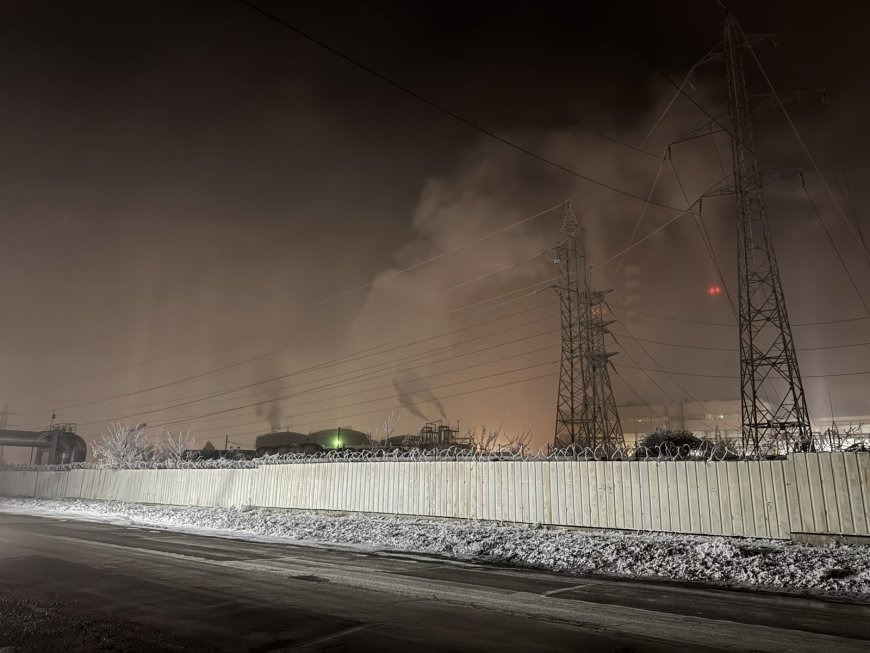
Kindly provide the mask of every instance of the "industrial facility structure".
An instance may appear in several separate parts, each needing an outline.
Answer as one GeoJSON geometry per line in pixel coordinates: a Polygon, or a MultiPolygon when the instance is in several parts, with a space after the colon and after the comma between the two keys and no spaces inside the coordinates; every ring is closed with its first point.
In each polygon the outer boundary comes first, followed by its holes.
{"type": "Polygon", "coordinates": [[[328,450],[354,449],[371,447],[371,441],[368,434],[348,427],[339,427],[331,429],[325,429],[307,434],[289,431],[275,432],[258,436],[255,442],[255,448],[259,456],[274,454],[301,453],[312,454],[328,450]]]}
{"type": "Polygon", "coordinates": [[[375,442],[368,433],[346,426],[316,431],[308,434],[289,430],[269,433],[256,437],[255,448],[258,456],[294,453],[314,454],[325,451],[370,449],[376,447],[384,447],[394,449],[441,449],[453,446],[470,446],[470,440],[458,437],[458,430],[440,420],[426,423],[417,434],[392,435],[381,441],[375,442]]]}
{"type": "Polygon", "coordinates": [[[441,449],[453,446],[465,446],[470,445],[469,441],[458,436],[458,428],[454,428],[440,420],[430,422],[426,422],[418,434],[397,435],[388,437],[384,443],[387,447],[396,448],[441,449]]]}
{"type": "Polygon", "coordinates": [[[87,446],[84,440],[76,434],[76,424],[67,423],[63,424],[54,424],[44,431],[31,431],[0,429],[0,447],[24,447],[32,449],[31,462],[35,464],[45,464],[54,465],[84,462],[87,455],[87,446]]]}
{"type": "Polygon", "coordinates": [[[740,400],[716,400],[677,402],[655,405],[633,403],[617,406],[623,428],[626,444],[634,444],[655,428],[668,426],[682,430],[688,430],[703,438],[712,439],[721,438],[725,440],[739,441],[741,437],[741,407],[740,400]]]}

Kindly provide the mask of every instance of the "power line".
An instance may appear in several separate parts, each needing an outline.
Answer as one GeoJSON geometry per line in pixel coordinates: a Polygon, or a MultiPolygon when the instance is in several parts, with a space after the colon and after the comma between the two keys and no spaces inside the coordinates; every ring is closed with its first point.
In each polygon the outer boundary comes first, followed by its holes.
{"type": "Polygon", "coordinates": [[[508,231],[547,214],[562,206],[561,203],[523,219],[450,249],[424,260],[395,271],[383,277],[379,277],[369,282],[317,302],[315,306],[327,303],[370,287],[383,280],[390,279],[445,257],[508,231]]]}
{"type": "MultiPolygon", "coordinates": [[[[276,401],[319,392],[337,387],[368,381],[385,376],[395,375],[409,371],[419,369],[420,365],[412,368],[394,369],[412,362],[420,362],[431,356],[440,354],[455,347],[497,335],[490,333],[458,343],[453,343],[427,351],[378,363],[356,370],[339,373],[308,381],[305,385],[353,375],[348,378],[318,386],[310,387],[289,394],[235,407],[231,410],[237,410],[269,404],[276,401]]],[[[440,359],[423,363],[422,365],[434,365],[526,341],[556,332],[552,329],[519,338],[440,359]]],[[[147,411],[143,411],[115,418],[119,420],[140,417],[145,414],[166,412],[177,408],[200,404],[200,401],[188,401],[147,411]]],[[[216,413],[209,413],[192,417],[179,418],[172,422],[210,416],[216,413]]],[[[272,388],[255,394],[276,393],[288,388],[272,388]]],[[[553,318],[548,316],[540,320],[529,322],[520,327],[553,318]]],[[[281,380],[282,376],[260,382],[267,383],[281,380]]],[[[89,425],[99,423],[95,421],[82,424],[89,425]]],[[[510,357],[501,357],[494,362],[510,357]]],[[[225,399],[218,404],[226,404],[225,399]]]]}
{"type": "MultiPolygon", "coordinates": [[[[609,303],[611,307],[616,307],[621,310],[646,316],[664,320],[684,323],[705,326],[712,326],[733,328],[737,326],[736,323],[731,322],[727,323],[696,320],[685,318],[679,318],[667,315],[630,308],[625,305],[615,304],[609,303]]],[[[823,326],[863,321],[870,319],[867,315],[859,317],[846,318],[834,320],[828,320],[811,322],[791,323],[791,327],[802,327],[823,326]]]]}
{"type": "MultiPolygon", "coordinates": [[[[60,406],[58,409],[70,409],[123,398],[184,383],[215,374],[237,367],[292,349],[294,346],[286,346],[216,368],[209,369],[200,373],[137,390],[110,396],[77,402],[60,406]]],[[[538,257],[546,252],[542,251],[523,258],[519,260],[450,287],[419,298],[414,303],[450,292],[488,277],[499,273],[538,257]]]]}
{"type": "MultiPolygon", "coordinates": [[[[665,161],[665,156],[663,153],[656,173],[647,196],[647,200],[644,204],[636,222],[628,242],[629,247],[633,244],[634,239],[646,213],[648,207],[659,180],[665,161]]],[[[616,269],[616,274],[620,270],[624,261],[625,253],[629,250],[625,250],[620,256],[616,269]]]]}
{"type": "MultiPolygon", "coordinates": [[[[210,398],[215,398],[257,386],[289,378],[305,373],[354,362],[427,342],[468,330],[494,323],[500,323],[507,318],[538,310],[546,307],[542,305],[519,311],[484,322],[452,330],[371,353],[371,348],[362,350],[358,356],[353,353],[322,363],[274,377],[238,386],[231,389],[215,393],[210,398]]],[[[521,328],[554,318],[546,315],[545,317],[500,329],[499,333],[521,328]]],[[[199,403],[199,399],[174,404],[158,409],[147,411],[147,413],[160,412],[199,403]]],[[[490,333],[485,334],[464,340],[462,344],[488,338],[498,334],[490,333]]],[[[140,416],[141,412],[134,415],[126,416],[122,418],[140,416]]],[[[391,342],[400,342],[407,339],[403,338],[391,342]]],[[[376,349],[385,345],[381,344],[376,349]]],[[[269,403],[266,401],[259,404],[269,403]]],[[[87,422],[91,424],[97,422],[87,422]]]]}
{"type": "Polygon", "coordinates": [[[662,231],[684,215],[691,213],[693,214],[694,208],[704,194],[719,185],[725,179],[722,179],[711,187],[686,209],[678,210],[678,212],[645,236],[630,244],[622,250],[618,252],[604,261],[591,265],[592,268],[600,268],[621,257],[627,252],[632,250],[650,238],[662,231]]]}
{"type": "MultiPolygon", "coordinates": [[[[452,111],[354,58],[344,53],[302,30],[289,22],[247,0],[237,0],[274,22],[291,31],[356,67],[464,125],[515,150],[561,171],[613,192],[644,202],[646,199],[636,194],[611,185],[555,162],[504,137],[452,111]]],[[[659,202],[649,202],[657,206],[671,210],[679,209],[659,202]]],[[[626,145],[635,151],[639,148],[626,145]]],[[[648,152],[643,153],[654,156],[658,156],[648,152]]]]}
{"type": "MultiPolygon", "coordinates": [[[[443,395],[437,400],[442,400],[475,394],[482,392],[544,379],[552,379],[552,373],[544,374],[492,385],[472,390],[447,395],[443,395]]],[[[330,418],[332,421],[337,422],[345,421],[353,417],[381,413],[386,410],[393,410],[407,408],[411,406],[420,406],[437,401],[436,399],[428,399],[418,401],[401,403],[372,410],[342,415],[342,416],[330,418]]],[[[325,419],[319,419],[313,421],[297,424],[295,428],[300,428],[311,425],[323,423],[325,419]]],[[[261,431],[254,431],[235,436],[233,436],[239,438],[254,435],[259,435],[261,431]]]]}
{"type": "MultiPolygon", "coordinates": [[[[471,369],[492,365],[516,358],[520,358],[542,352],[553,350],[557,345],[550,344],[546,346],[505,356],[490,360],[436,373],[428,374],[423,386],[419,389],[402,393],[406,395],[412,395],[429,390],[428,379],[453,374],[471,369]]],[[[287,406],[282,406],[282,410],[289,410],[294,412],[294,416],[301,415],[296,411],[299,407],[362,395],[379,390],[393,388],[392,383],[342,394],[303,402],[287,406]]],[[[262,418],[257,421],[202,429],[198,429],[198,432],[248,426],[263,422],[262,418]]],[[[398,375],[404,372],[416,370],[420,367],[410,367],[373,376],[369,380],[381,377],[398,375]]],[[[217,412],[201,419],[197,419],[197,423],[212,421],[216,419],[223,419],[227,417],[217,417],[217,412]]],[[[194,418],[178,418],[160,425],[177,424],[192,420],[194,418]]],[[[283,400],[293,398],[302,393],[289,394],[272,400],[283,400]]],[[[463,357],[462,355],[447,358],[427,365],[463,357]]],[[[537,335],[550,335],[555,331],[549,331],[537,335]]],[[[351,385],[354,381],[342,385],[351,385]]],[[[500,374],[509,373],[511,371],[498,373],[500,374]]]]}
{"type": "MultiPolygon", "coordinates": [[[[235,386],[227,389],[196,394],[185,397],[180,397],[176,399],[182,401],[193,400],[189,403],[196,403],[201,400],[207,400],[230,394],[259,385],[280,380],[284,377],[273,377],[267,379],[235,386]]],[[[464,320],[525,298],[538,293],[530,293],[528,294],[466,315],[450,318],[450,322],[464,320]]],[[[127,406],[120,409],[107,406],[95,410],[105,411],[130,410],[136,408],[143,408],[167,403],[166,399],[156,400],[127,406]]],[[[549,304],[543,304],[500,316],[499,320],[508,318],[549,307],[549,304]]],[[[380,344],[384,346],[397,342],[401,342],[407,338],[403,337],[380,344]]],[[[461,310],[469,306],[478,305],[474,303],[454,310],[461,310]]],[[[80,423],[80,425],[98,423],[98,421],[80,423]]],[[[437,349],[453,348],[452,344],[437,349]]],[[[447,315],[454,311],[449,311],[443,315],[447,315]]],[[[114,419],[124,419],[122,416],[114,419]]],[[[477,325],[470,325],[470,329],[477,325]]],[[[354,359],[347,362],[356,362],[354,359]]]]}
{"type": "MultiPolygon", "coordinates": [[[[749,47],[750,54],[788,123],[798,142],[823,184],[831,199],[847,226],[856,238],[870,266],[870,251],[861,233],[857,231],[838,201],[824,174],[806,144],[775,88],[766,70],[754,50],[749,47]]],[[[733,18],[734,23],[744,40],[748,42],[746,35],[736,18],[733,18]]]]}
{"type": "MultiPolygon", "coordinates": [[[[737,375],[721,375],[705,373],[697,373],[673,370],[655,369],[638,367],[622,364],[616,364],[617,366],[634,369],[663,373],[670,375],[685,376],[708,378],[727,379],[732,380],[741,378],[737,375]]],[[[866,371],[859,371],[819,374],[802,374],[802,378],[831,378],[851,376],[870,375],[870,370],[866,371]]]]}
{"type": "MultiPolygon", "coordinates": [[[[630,338],[631,340],[679,348],[695,349],[709,351],[736,352],[740,349],[732,347],[717,347],[679,343],[675,343],[657,340],[647,339],[627,334],[616,334],[621,336],[630,338]]],[[[855,343],[796,348],[799,351],[817,351],[850,348],[870,345],[870,341],[855,343]]]]}
{"type": "Polygon", "coordinates": [[[867,247],[866,239],[862,230],[858,213],[853,197],[851,186],[848,173],[844,164],[842,155],[830,115],[830,104],[826,93],[823,104],[824,106],[824,119],[830,135],[835,158],[842,176],[845,189],[845,196],[848,202],[863,247],[867,247]]]}
{"type": "MultiPolygon", "coordinates": [[[[705,246],[705,249],[713,265],[722,286],[725,291],[733,315],[737,318],[737,311],[731,294],[714,251],[710,237],[700,209],[697,212],[691,211],[695,219],[694,223],[705,246]]],[[[686,203],[689,204],[689,200],[684,186],[680,178],[671,156],[668,159],[675,179],[680,189],[686,203]]]]}
{"type": "MultiPolygon", "coordinates": [[[[148,388],[107,398],[101,398],[62,405],[58,408],[64,410],[93,404],[113,399],[117,399],[190,381],[214,374],[289,350],[293,346],[287,346],[254,356],[220,367],[211,369],[190,377],[186,377],[148,388]]],[[[471,241],[436,255],[419,263],[398,271],[393,276],[403,273],[500,234],[551,212],[554,208],[550,208],[527,217],[513,223],[477,237],[471,241]]],[[[197,345],[183,348],[141,361],[95,374],[94,376],[101,376],[146,364],[163,358],[167,358],[188,350],[204,346],[205,342],[197,345]]],[[[504,267],[503,269],[518,265],[540,255],[536,254],[504,267]]],[[[448,292],[467,284],[458,285],[422,298],[427,299],[432,296],[448,292]]],[[[501,268],[482,275],[478,278],[468,283],[502,272],[501,268]]],[[[365,286],[342,293],[342,296],[377,283],[377,279],[365,286]]],[[[330,301],[338,296],[319,301],[314,306],[330,301]]],[[[73,381],[61,383],[66,384],[73,381]]]]}
{"type": "MultiPolygon", "coordinates": [[[[634,367],[622,365],[619,366],[627,367],[641,371],[668,399],[677,404],[681,403],[656,380],[651,376],[650,371],[657,371],[662,372],[662,370],[649,370],[640,366],[636,359],[632,356],[615,335],[611,331],[611,335],[620,348],[621,353],[625,354],[635,365],[634,367]]],[[[670,381],[682,389],[682,388],[673,378],[669,376],[670,381]]],[[[708,427],[712,426],[710,423],[704,420],[699,420],[708,427]]],[[[642,348],[644,352],[649,358],[649,353],[642,348]]],[[[657,366],[658,362],[650,357],[657,366]]]]}
{"type": "MultiPolygon", "coordinates": [[[[605,133],[582,124],[575,123],[575,126],[600,138],[606,140],[619,146],[649,157],[658,158],[658,155],[642,148],[643,144],[639,146],[635,146],[623,141],[617,139],[605,133]]],[[[359,1],[373,11],[387,19],[388,21],[397,25],[405,31],[412,31],[400,22],[364,0],[359,1]]]]}
{"type": "MultiPolygon", "coordinates": [[[[707,410],[703,403],[695,398],[689,390],[678,381],[669,375],[670,380],[687,396],[698,404],[703,408],[707,410]]],[[[664,369],[660,363],[648,350],[644,345],[637,341],[636,343],[644,353],[660,370],[664,369]]],[[[597,270],[593,271],[606,283],[604,284],[609,285],[601,272],[597,270]]],[[[630,337],[632,336],[631,331],[627,324],[623,323],[622,326],[628,333],[630,337]]],[[[619,296],[619,293],[615,293],[619,296]]]]}
{"type": "Polygon", "coordinates": [[[654,230],[617,253],[602,262],[589,265],[593,268],[599,268],[605,266],[636,247],[663,230],[669,226],[681,217],[689,213],[689,210],[683,210],[673,216],[654,230]]]}
{"type": "MultiPolygon", "coordinates": [[[[230,369],[291,349],[293,347],[283,347],[276,350],[261,354],[217,368],[205,371],[201,373],[138,390],[107,397],[78,402],[61,406],[61,409],[69,409],[124,398],[194,380],[230,369]]],[[[546,252],[542,251],[473,278],[427,296],[421,299],[426,299],[446,293],[488,277],[533,259],[546,252]]],[[[605,265],[615,258],[624,254],[673,223],[677,219],[688,211],[680,211],[670,219],[653,231],[609,259],[600,265],[605,265]]],[[[532,218],[540,216],[547,211],[534,215],[532,218]]],[[[502,231],[497,229],[494,233],[502,231]]]]}
{"type": "Polygon", "coordinates": [[[548,253],[550,249],[546,249],[534,253],[485,273],[483,273],[472,278],[458,283],[449,287],[429,294],[415,300],[402,307],[403,309],[408,308],[418,303],[422,300],[428,299],[445,294],[495,275],[537,258],[548,253]]]}
{"type": "Polygon", "coordinates": [[[801,183],[802,187],[807,198],[820,225],[854,291],[869,318],[870,316],[870,310],[855,280],[834,240],[832,235],[828,229],[815,202],[812,198],[805,183],[801,183]]]}
{"type": "MultiPolygon", "coordinates": [[[[410,392],[404,392],[399,394],[399,396],[411,396],[423,390],[428,390],[430,391],[481,380],[491,378],[491,375],[484,375],[461,381],[454,381],[440,385],[428,387],[410,392]]],[[[335,409],[340,409],[372,403],[378,401],[389,400],[393,398],[393,395],[374,399],[361,401],[325,409],[305,412],[301,413],[297,413],[296,417],[307,415],[320,413],[335,409]]],[[[193,417],[180,420],[174,420],[164,423],[158,426],[164,427],[168,425],[192,421],[204,417],[211,417],[221,412],[230,412],[236,409],[226,409],[226,410],[193,417]]],[[[511,370],[510,369],[499,374],[507,374],[541,367],[558,363],[558,361],[548,361],[548,362],[525,366],[511,370]]],[[[252,407],[257,404],[252,404],[248,407],[252,407]]]]}
{"type": "Polygon", "coordinates": [[[101,377],[136,367],[144,365],[174,356],[180,353],[197,349],[205,346],[208,343],[198,343],[200,344],[186,346],[176,350],[158,355],[135,363],[126,364],[121,366],[98,372],[74,378],[39,386],[42,388],[61,386],[101,377]]]}
{"type": "MultiPolygon", "coordinates": [[[[205,371],[197,374],[138,390],[107,397],[69,404],[59,407],[63,409],[67,409],[102,403],[172,386],[201,378],[230,369],[288,350],[293,347],[284,347],[217,368],[205,371]]],[[[426,299],[446,293],[496,274],[538,257],[549,250],[543,250],[496,269],[429,295],[421,299],[426,299]]],[[[662,230],[687,213],[687,211],[681,211],[656,229],[601,264],[605,265],[617,257],[632,249],[662,230]]]]}
{"type": "MultiPolygon", "coordinates": [[[[642,59],[667,82],[676,89],[678,94],[680,94],[704,114],[711,122],[715,124],[726,133],[730,133],[726,126],[724,125],[702,105],[691,96],[685,89],[685,83],[679,84],[669,75],[648,55],[631,41],[607,19],[602,22],[624,43],[642,59]]],[[[692,70],[698,65],[696,64],[692,68],[692,70]]]]}
{"type": "Polygon", "coordinates": [[[664,416],[660,413],[639,394],[633,386],[629,383],[625,377],[618,373],[616,373],[616,378],[620,380],[631,393],[637,398],[639,402],[645,406],[658,418],[664,419],[664,416]]]}
{"type": "MultiPolygon", "coordinates": [[[[551,284],[558,279],[558,275],[544,280],[530,284],[514,290],[483,300],[475,302],[459,308],[448,311],[445,315],[450,315],[454,313],[460,312],[466,309],[489,303],[532,288],[537,288],[546,284],[551,284]]],[[[538,293],[545,288],[541,288],[525,294],[506,302],[500,303],[484,310],[491,310],[507,303],[511,303],[514,301],[518,301],[524,298],[538,294],[538,293]]],[[[477,313],[472,313],[457,317],[464,319],[477,313]]]]}

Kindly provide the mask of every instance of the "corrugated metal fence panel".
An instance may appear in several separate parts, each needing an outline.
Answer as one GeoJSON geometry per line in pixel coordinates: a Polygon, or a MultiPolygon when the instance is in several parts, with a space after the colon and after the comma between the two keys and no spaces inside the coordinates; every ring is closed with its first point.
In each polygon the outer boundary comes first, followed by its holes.
{"type": "Polygon", "coordinates": [[[0,472],[0,495],[12,496],[33,497],[38,496],[37,489],[38,472],[22,471],[7,471],[5,472],[0,472]]]}
{"type": "Polygon", "coordinates": [[[168,504],[214,506],[254,506],[370,512],[541,523],[572,526],[784,538],[795,532],[870,535],[870,455],[859,453],[794,454],[788,460],[703,462],[580,461],[416,462],[352,462],[265,466],[252,469],[173,470],[0,471],[0,494],[49,498],[82,498],[168,504]]]}

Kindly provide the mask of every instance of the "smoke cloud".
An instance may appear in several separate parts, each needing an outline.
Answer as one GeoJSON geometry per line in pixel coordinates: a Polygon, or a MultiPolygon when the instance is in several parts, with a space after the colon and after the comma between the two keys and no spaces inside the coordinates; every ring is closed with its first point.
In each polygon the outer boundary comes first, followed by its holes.
{"type": "Polygon", "coordinates": [[[278,431],[281,426],[281,422],[282,414],[280,404],[275,400],[271,400],[269,403],[257,405],[256,408],[257,415],[266,421],[269,425],[272,431],[278,431]]]}
{"type": "Polygon", "coordinates": [[[442,403],[429,387],[426,381],[414,371],[404,373],[399,377],[393,378],[393,386],[400,404],[412,414],[426,422],[430,421],[419,405],[433,404],[440,417],[447,419],[446,411],[442,403]]]}
{"type": "MultiPolygon", "coordinates": [[[[430,337],[435,338],[401,352],[419,356],[413,373],[393,379],[393,386],[401,405],[417,418],[428,421],[432,409],[418,404],[433,401],[440,414],[495,423],[502,419],[506,401],[510,406],[518,428],[550,422],[557,375],[528,386],[519,385],[487,395],[455,397],[444,407],[424,380],[435,379],[432,386],[456,381],[458,392],[473,390],[483,384],[471,381],[490,374],[485,383],[509,383],[523,376],[510,370],[539,363],[558,357],[558,336],[535,340],[544,328],[558,326],[558,304],[546,281],[558,273],[549,253],[558,236],[564,212],[560,204],[570,197],[585,235],[587,259],[592,264],[605,260],[625,246],[644,203],[552,171],[495,143],[483,140],[463,154],[452,173],[426,180],[411,218],[411,238],[392,255],[393,264],[377,274],[351,325],[353,345],[359,348],[374,342],[410,342],[430,337]],[[468,356],[475,346],[525,338],[530,342],[484,355],[468,356]],[[444,345],[457,359],[438,365],[427,363],[426,350],[444,345]],[[466,243],[551,208],[548,213],[463,249],[466,243]],[[520,299],[493,310],[492,298],[534,284],[540,292],[521,291],[507,299],[520,299]],[[501,362],[498,355],[526,349],[540,352],[501,362]],[[429,263],[418,263],[456,248],[462,249],[429,263]],[[465,372],[450,373],[470,363],[479,365],[465,372]],[[540,353],[548,341],[555,349],[540,353]]],[[[577,170],[594,171],[595,177],[609,181],[645,198],[661,160],[621,150],[588,133],[549,131],[545,133],[516,134],[511,137],[552,160],[577,170]]],[[[652,237],[626,261],[631,270],[660,268],[662,263],[644,264],[648,257],[665,259],[675,234],[683,238],[680,224],[673,231],[652,237]]],[[[622,288],[622,277],[602,268],[606,281],[596,277],[594,284],[629,291],[631,307],[644,306],[643,288],[622,288]]],[[[649,205],[636,238],[644,236],[675,212],[649,205]]],[[[684,203],[676,185],[663,182],[652,195],[652,200],[681,207],[684,203]]],[[[692,250],[683,257],[686,265],[703,260],[704,252],[692,250]]],[[[695,172],[686,175],[685,184],[700,183],[695,172]]],[[[618,135],[629,141],[642,139],[640,133],[618,135]]],[[[675,274],[685,287],[685,269],[675,274]]],[[[536,368],[524,374],[541,374],[549,368],[536,368]]]]}
{"type": "MultiPolygon", "coordinates": [[[[288,426],[290,424],[282,424],[283,418],[283,413],[281,402],[275,398],[270,399],[263,403],[262,396],[252,395],[253,401],[257,402],[255,409],[257,416],[266,421],[273,432],[278,431],[284,426],[288,426]]],[[[268,380],[278,376],[277,368],[275,362],[272,358],[258,359],[254,365],[255,375],[255,382],[268,380]]],[[[274,394],[285,393],[288,388],[285,384],[273,390],[274,394]]],[[[256,393],[262,386],[253,386],[252,393],[256,393]]]]}

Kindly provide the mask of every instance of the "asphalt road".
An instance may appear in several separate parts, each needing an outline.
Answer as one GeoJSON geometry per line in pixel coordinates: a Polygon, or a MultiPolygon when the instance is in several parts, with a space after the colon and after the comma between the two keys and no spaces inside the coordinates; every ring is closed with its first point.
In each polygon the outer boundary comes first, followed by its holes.
{"type": "Polygon", "coordinates": [[[757,593],[714,590],[665,584],[590,579],[461,563],[412,554],[362,552],[198,536],[109,524],[0,513],[0,650],[68,651],[211,650],[241,651],[324,650],[668,651],[673,650],[870,651],[870,606],[757,593]]]}

